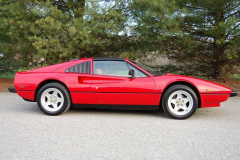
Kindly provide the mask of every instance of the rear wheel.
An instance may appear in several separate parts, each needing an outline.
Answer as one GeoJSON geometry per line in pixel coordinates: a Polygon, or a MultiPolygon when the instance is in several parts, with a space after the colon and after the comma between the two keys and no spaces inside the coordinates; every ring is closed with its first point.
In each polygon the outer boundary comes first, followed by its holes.
{"type": "Polygon", "coordinates": [[[68,91],[64,85],[57,83],[49,83],[43,86],[42,86],[37,95],[37,100],[38,106],[42,112],[48,115],[58,115],[63,113],[67,111],[71,105],[71,99],[68,91]]]}
{"type": "Polygon", "coordinates": [[[162,100],[162,107],[166,114],[172,118],[177,119],[184,119],[188,118],[194,114],[198,106],[198,99],[196,94],[190,87],[183,85],[175,85],[171,87],[164,93],[162,100]]]}

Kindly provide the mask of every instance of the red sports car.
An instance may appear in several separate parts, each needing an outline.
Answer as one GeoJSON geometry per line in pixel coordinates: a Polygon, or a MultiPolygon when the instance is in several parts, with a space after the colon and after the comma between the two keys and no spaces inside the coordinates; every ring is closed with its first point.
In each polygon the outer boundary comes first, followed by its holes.
{"type": "Polygon", "coordinates": [[[42,68],[26,71],[16,73],[14,82],[15,87],[9,88],[9,92],[17,92],[19,96],[28,101],[36,101],[42,112],[49,115],[58,115],[67,111],[71,106],[85,108],[105,108],[131,110],[135,109],[140,110],[156,110],[162,107],[166,114],[171,117],[177,119],[185,119],[193,115],[197,108],[212,107],[220,106],[220,102],[226,101],[229,97],[237,96],[237,93],[226,87],[201,79],[190,77],[165,73],[160,72],[142,64],[123,58],[83,58],[42,68]]]}

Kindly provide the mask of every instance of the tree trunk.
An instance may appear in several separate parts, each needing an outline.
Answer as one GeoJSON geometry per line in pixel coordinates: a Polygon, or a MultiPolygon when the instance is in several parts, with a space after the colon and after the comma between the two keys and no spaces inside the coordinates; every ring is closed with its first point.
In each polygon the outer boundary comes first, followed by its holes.
{"type": "MultiPolygon", "coordinates": [[[[223,33],[219,33],[218,36],[214,37],[214,47],[215,65],[215,75],[214,73],[215,78],[220,79],[226,80],[225,79],[227,78],[227,74],[225,66],[226,59],[225,58],[225,43],[221,41],[223,40],[221,39],[225,39],[225,32],[223,33]]],[[[220,22],[224,22],[224,18],[223,11],[217,11],[215,15],[215,25],[218,26],[220,22]]],[[[221,32],[220,30],[219,32],[221,32]]]]}
{"type": "Polygon", "coordinates": [[[215,71],[215,78],[220,79],[224,79],[222,80],[226,79],[227,75],[226,69],[225,66],[225,60],[224,49],[222,47],[224,46],[220,45],[215,45],[216,48],[215,49],[216,59],[215,68],[216,66],[215,71]]]}

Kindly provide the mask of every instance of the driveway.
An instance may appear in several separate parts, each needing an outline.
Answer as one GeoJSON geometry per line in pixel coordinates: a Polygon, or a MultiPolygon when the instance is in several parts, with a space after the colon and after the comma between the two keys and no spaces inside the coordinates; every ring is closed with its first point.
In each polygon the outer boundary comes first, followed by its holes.
{"type": "Polygon", "coordinates": [[[221,107],[198,109],[192,117],[186,120],[176,120],[170,119],[165,115],[163,111],[124,111],[71,109],[63,115],[57,116],[47,116],[42,113],[34,102],[27,102],[20,98],[17,94],[0,92],[0,160],[53,159],[81,159],[85,160],[90,159],[105,160],[109,159],[130,160],[147,159],[151,160],[158,159],[177,159],[179,160],[184,159],[219,160],[223,159],[236,160],[240,160],[240,97],[231,98],[226,102],[222,103],[221,107]]]}

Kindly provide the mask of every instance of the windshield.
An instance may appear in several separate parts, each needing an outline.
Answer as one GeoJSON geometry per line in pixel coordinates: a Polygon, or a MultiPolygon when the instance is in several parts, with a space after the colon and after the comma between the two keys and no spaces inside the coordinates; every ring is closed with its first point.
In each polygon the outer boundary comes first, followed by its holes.
{"type": "Polygon", "coordinates": [[[132,62],[145,70],[150,73],[154,76],[157,76],[165,74],[162,72],[163,71],[157,70],[146,65],[141,63],[130,60],[132,62]]]}

